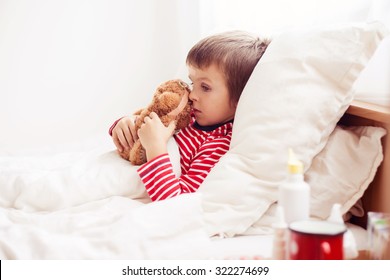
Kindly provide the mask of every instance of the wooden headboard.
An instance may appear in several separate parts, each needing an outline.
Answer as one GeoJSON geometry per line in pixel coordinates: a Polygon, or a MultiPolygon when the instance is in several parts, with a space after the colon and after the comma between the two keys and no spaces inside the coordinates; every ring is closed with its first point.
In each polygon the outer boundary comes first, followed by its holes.
{"type": "MultiPolygon", "coordinates": [[[[346,113],[340,121],[341,124],[346,125],[354,125],[375,126],[384,127],[387,131],[387,135],[382,138],[383,151],[384,155],[384,159],[379,168],[373,181],[364,194],[362,199],[365,212],[371,211],[386,212],[390,213],[390,134],[390,107],[388,107],[377,105],[359,101],[354,101],[348,109],[346,113]]],[[[362,226],[366,226],[366,216],[361,221],[357,222],[362,226]]]]}

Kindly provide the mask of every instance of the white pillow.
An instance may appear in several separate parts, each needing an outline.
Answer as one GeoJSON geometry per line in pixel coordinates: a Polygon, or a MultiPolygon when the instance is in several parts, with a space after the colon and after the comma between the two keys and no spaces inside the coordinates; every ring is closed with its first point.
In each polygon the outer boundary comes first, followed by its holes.
{"type": "Polygon", "coordinates": [[[305,180],[311,185],[311,192],[310,211],[312,217],[323,219],[327,219],[333,204],[337,203],[341,205],[341,210],[342,214],[346,214],[350,209],[362,196],[364,192],[372,181],[379,166],[383,159],[383,153],[381,139],[386,133],[385,128],[367,126],[345,127],[337,126],[331,135],[324,149],[315,157],[311,166],[305,175],[305,180]]]}
{"type": "Polygon", "coordinates": [[[202,193],[202,203],[207,229],[210,235],[223,233],[227,236],[233,236],[243,232],[262,216],[273,203],[277,201],[278,185],[285,179],[286,173],[287,151],[289,147],[293,148],[298,157],[302,160],[306,169],[310,167],[312,159],[323,149],[330,134],[354,97],[350,88],[388,30],[380,23],[369,24],[335,26],[305,30],[291,30],[274,38],[264,55],[254,70],[242,94],[236,113],[230,150],[212,170],[198,191],[202,193]]]}
{"type": "Polygon", "coordinates": [[[388,37],[382,41],[373,57],[362,72],[355,84],[356,93],[354,99],[377,104],[385,106],[390,106],[390,37],[388,37]]]}

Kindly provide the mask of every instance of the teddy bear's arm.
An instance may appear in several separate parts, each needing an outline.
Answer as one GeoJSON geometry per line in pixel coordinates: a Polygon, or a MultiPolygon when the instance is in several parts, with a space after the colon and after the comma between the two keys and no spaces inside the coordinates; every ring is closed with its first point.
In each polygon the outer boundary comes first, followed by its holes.
{"type": "Polygon", "coordinates": [[[137,116],[141,114],[141,112],[145,109],[140,109],[138,110],[133,113],[133,115],[137,115],[137,116]]]}

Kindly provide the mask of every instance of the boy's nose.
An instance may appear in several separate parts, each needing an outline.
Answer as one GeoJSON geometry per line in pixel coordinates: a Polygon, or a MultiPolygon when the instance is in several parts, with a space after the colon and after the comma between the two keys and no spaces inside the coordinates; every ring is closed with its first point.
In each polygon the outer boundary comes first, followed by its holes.
{"type": "Polygon", "coordinates": [[[189,94],[189,99],[192,101],[196,101],[197,100],[197,96],[194,90],[192,90],[189,94]]]}

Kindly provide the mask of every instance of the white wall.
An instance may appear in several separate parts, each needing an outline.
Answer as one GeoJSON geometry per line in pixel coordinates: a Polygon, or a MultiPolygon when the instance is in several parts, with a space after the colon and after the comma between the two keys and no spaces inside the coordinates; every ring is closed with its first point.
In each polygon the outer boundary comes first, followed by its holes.
{"type": "Polygon", "coordinates": [[[210,14],[207,24],[203,24],[202,32],[206,34],[210,31],[210,24],[217,30],[232,29],[243,29],[248,30],[269,36],[287,29],[334,23],[338,23],[356,21],[366,21],[373,11],[373,2],[388,1],[386,0],[296,0],[292,1],[288,0],[243,0],[239,1],[233,0],[201,0],[205,12],[210,14]]]}
{"type": "Polygon", "coordinates": [[[219,30],[238,28],[270,34],[291,26],[302,26],[327,22],[363,21],[367,19],[380,19],[390,25],[390,1],[386,0],[295,0],[241,0],[70,0],[0,0],[0,152],[31,148],[38,148],[58,143],[77,142],[90,137],[106,135],[109,126],[117,118],[146,105],[157,85],[165,80],[178,77],[186,78],[184,63],[186,53],[192,45],[202,37],[219,30]]]}
{"type": "Polygon", "coordinates": [[[184,18],[178,11],[178,1],[135,0],[0,0],[0,150],[27,148],[36,148],[52,144],[78,141],[92,135],[106,134],[109,126],[116,118],[144,106],[148,103],[155,88],[160,82],[174,77],[183,60],[184,46],[179,34],[192,18],[184,18]],[[184,20],[184,24],[178,24],[179,20],[184,20]]]}

